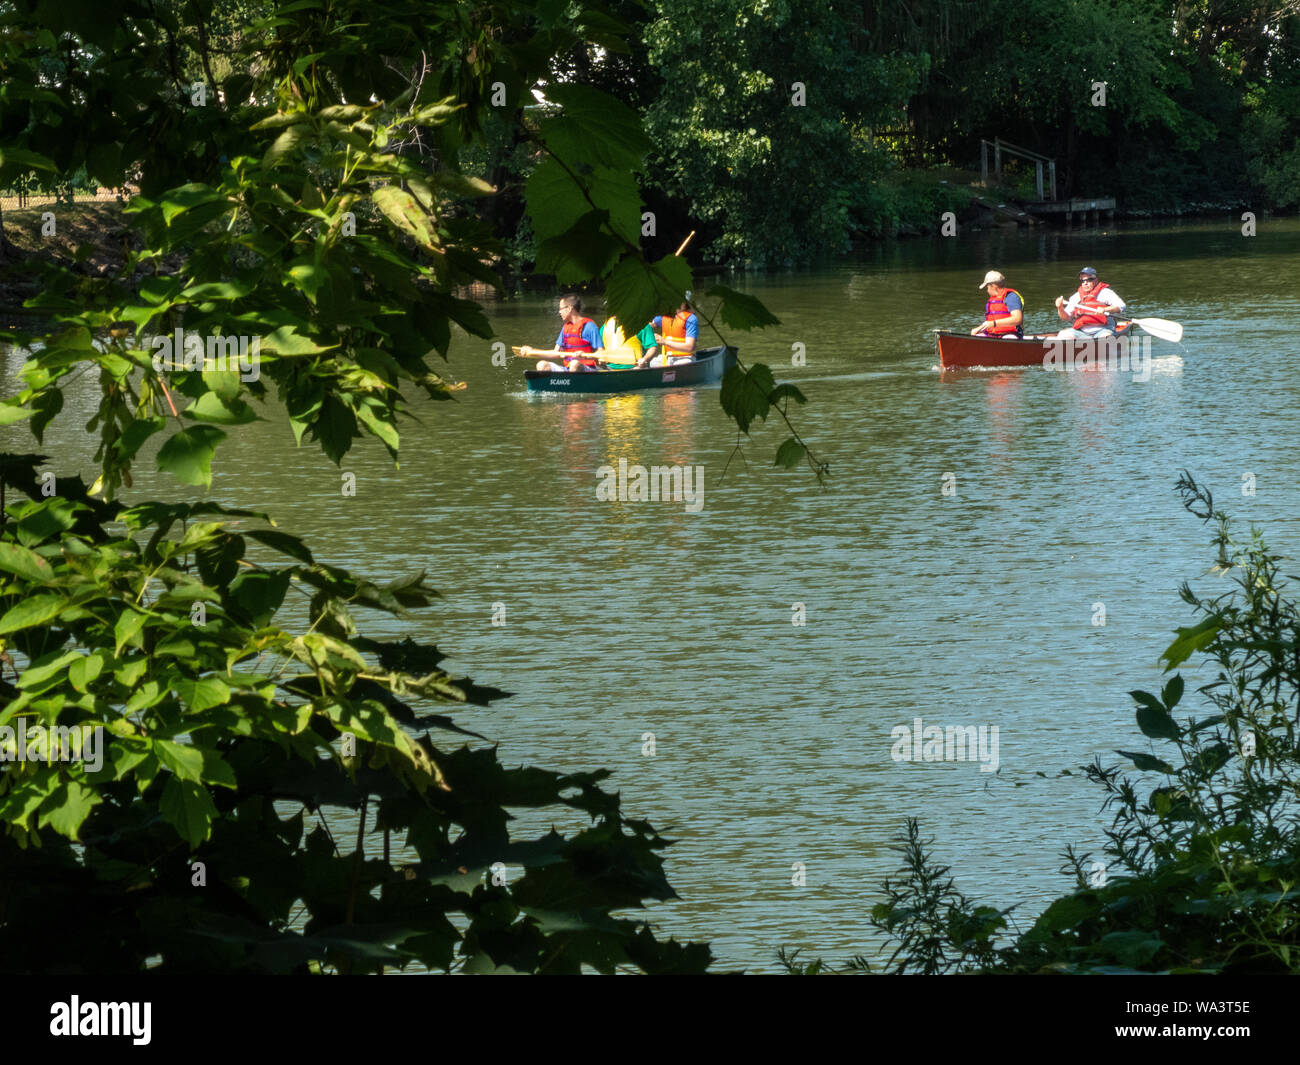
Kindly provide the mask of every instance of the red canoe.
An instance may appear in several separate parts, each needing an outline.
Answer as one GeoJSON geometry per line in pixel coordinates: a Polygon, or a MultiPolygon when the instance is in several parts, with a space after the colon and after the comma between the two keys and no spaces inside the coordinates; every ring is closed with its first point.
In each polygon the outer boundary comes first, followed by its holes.
{"type": "MultiPolygon", "coordinates": [[[[1053,352],[1052,336],[1033,336],[1021,340],[989,338],[962,332],[935,330],[936,342],[941,369],[988,368],[1043,366],[1045,358],[1053,352]]],[[[1121,323],[1120,336],[1127,330],[1128,323],[1121,323]]]]}

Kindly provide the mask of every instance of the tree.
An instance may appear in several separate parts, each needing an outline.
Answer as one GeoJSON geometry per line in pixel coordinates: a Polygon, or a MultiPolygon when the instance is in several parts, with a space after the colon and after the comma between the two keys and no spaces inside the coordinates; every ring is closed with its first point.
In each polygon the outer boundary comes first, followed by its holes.
{"type": "Polygon", "coordinates": [[[862,128],[893,117],[915,85],[919,70],[911,56],[876,56],[855,50],[851,39],[852,5],[811,0],[713,0],[706,4],[659,0],[656,20],[645,28],[645,42],[650,63],[658,69],[664,88],[647,112],[646,125],[657,151],[651,174],[669,196],[680,198],[713,238],[712,252],[717,259],[776,263],[801,262],[846,248],[851,229],[850,212],[864,172],[875,168],[862,128]]]}
{"type": "MultiPolygon", "coordinates": [[[[98,480],[89,490],[78,477],[37,477],[44,455],[6,455],[0,465],[0,639],[11,667],[0,724],[40,746],[48,729],[85,756],[98,733],[110,738],[105,759],[5,761],[0,769],[0,935],[5,966],[20,971],[377,971],[388,965],[520,971],[699,971],[710,961],[707,946],[657,940],[647,923],[611,915],[672,896],[658,852],[667,842],[599,786],[606,773],[564,774],[501,765],[494,750],[434,744],[430,732],[474,736],[430,704],[476,705],[505,694],[445,674],[435,645],[370,639],[360,631],[359,611],[401,615],[431,600],[425,573],[379,585],[322,562],[265,516],[199,499],[120,503],[144,441],[165,433],[157,462],[186,486],[207,487],[220,442],[276,399],[295,430],[336,462],[366,432],[398,456],[406,386],[448,400],[454,390],[425,360],[446,352],[454,327],[484,338],[491,333],[479,308],[453,293],[466,280],[496,280],[483,260],[493,247],[468,205],[489,188],[459,171],[458,152],[480,134],[500,89],[516,109],[554,56],[585,33],[554,9],[524,4],[464,5],[267,4],[271,20],[242,28],[234,74],[221,81],[194,20],[231,12],[209,2],[153,9],[90,0],[6,10],[6,89],[0,126],[22,132],[19,163],[62,172],[85,156],[98,174],[137,173],[142,192],[129,207],[144,242],[114,278],[83,278],[61,263],[49,268],[37,305],[53,324],[32,336],[20,393],[0,405],[0,424],[26,421],[37,443],[63,407],[63,386],[85,372],[100,381],[98,480]],[[593,825],[572,835],[516,840],[508,824],[517,805],[582,811],[593,825]],[[52,903],[96,916],[95,940],[37,930],[24,914],[52,903]],[[332,832],[342,811],[355,811],[360,833],[351,849],[332,832]],[[103,121],[81,123],[72,148],[57,132],[89,105],[103,121]],[[426,137],[428,153],[389,150],[426,137]],[[192,39],[192,66],[173,48],[192,39]]],[[[552,140],[571,144],[579,114],[554,121],[552,140]]],[[[581,255],[577,241],[555,240],[556,257],[581,255]]],[[[614,102],[574,96],[573,112],[614,102]]],[[[615,294],[620,308],[646,299],[636,292],[615,294]]]]}

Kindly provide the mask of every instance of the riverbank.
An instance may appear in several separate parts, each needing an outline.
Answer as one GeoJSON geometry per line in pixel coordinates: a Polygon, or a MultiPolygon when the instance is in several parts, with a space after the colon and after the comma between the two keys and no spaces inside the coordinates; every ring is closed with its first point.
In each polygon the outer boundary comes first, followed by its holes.
{"type": "Polygon", "coordinates": [[[5,254],[0,259],[0,316],[34,317],[33,312],[22,304],[40,291],[39,265],[61,263],[87,277],[108,276],[120,270],[130,250],[141,247],[140,239],[130,230],[123,213],[123,204],[110,200],[67,204],[43,203],[4,211],[5,254]]]}

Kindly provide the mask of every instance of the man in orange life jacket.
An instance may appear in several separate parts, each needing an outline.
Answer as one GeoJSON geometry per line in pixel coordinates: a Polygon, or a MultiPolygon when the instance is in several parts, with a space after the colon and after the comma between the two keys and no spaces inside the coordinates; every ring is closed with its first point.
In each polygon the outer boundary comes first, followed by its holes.
{"type": "Polygon", "coordinates": [[[558,309],[562,319],[562,324],[553,349],[549,351],[524,346],[520,350],[524,355],[543,354],[554,354],[562,356],[561,362],[541,361],[537,362],[537,369],[559,372],[586,372],[600,369],[600,361],[589,356],[602,348],[601,332],[592,319],[583,316],[581,299],[576,293],[570,293],[560,298],[558,309]]]}
{"type": "Polygon", "coordinates": [[[988,296],[984,322],[971,330],[971,334],[1020,340],[1023,336],[1023,302],[1019,292],[1006,286],[1006,278],[999,272],[990,270],[979,287],[987,290],[988,296]]]}
{"type": "Polygon", "coordinates": [[[1059,331],[1056,337],[1082,339],[1100,336],[1116,336],[1114,311],[1125,309],[1126,304],[1105,282],[1101,282],[1094,267],[1083,267],[1078,275],[1079,288],[1067,301],[1061,296],[1057,297],[1055,303],[1059,318],[1071,322],[1070,326],[1059,331]]]}
{"type": "Polygon", "coordinates": [[[656,316],[651,324],[655,332],[655,345],[648,349],[638,364],[639,367],[668,365],[688,361],[693,357],[698,337],[698,318],[691,308],[689,291],[674,316],[656,316]]]}

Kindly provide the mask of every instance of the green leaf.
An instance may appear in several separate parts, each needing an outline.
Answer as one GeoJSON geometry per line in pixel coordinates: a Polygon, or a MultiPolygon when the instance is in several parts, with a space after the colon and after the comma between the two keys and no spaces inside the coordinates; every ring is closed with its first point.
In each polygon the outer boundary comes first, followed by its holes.
{"type": "Polygon", "coordinates": [[[291,573],[288,569],[273,573],[258,571],[241,573],[230,585],[230,597],[252,620],[254,625],[259,627],[268,624],[282,603],[290,582],[291,573]]]}
{"type": "Polygon", "coordinates": [[[796,386],[786,383],[777,386],[769,395],[768,399],[770,404],[774,406],[783,399],[793,399],[800,405],[807,403],[806,398],[796,386]]]}
{"type": "Polygon", "coordinates": [[[173,220],[183,213],[196,207],[219,202],[222,198],[221,194],[208,185],[200,183],[192,183],[166,191],[161,201],[161,209],[166,225],[171,226],[173,220]]]}
{"type": "Polygon", "coordinates": [[[147,618],[146,614],[127,608],[120,615],[114,627],[115,647],[115,654],[119,656],[125,646],[139,646],[141,642],[137,637],[147,618]]]}
{"type": "Polygon", "coordinates": [[[53,652],[40,658],[23,671],[17,683],[19,689],[36,692],[48,681],[64,673],[74,661],[83,660],[83,656],[75,649],[61,654],[53,652]]]}
{"type": "Polygon", "coordinates": [[[85,692],[102,671],[105,664],[105,657],[103,651],[96,651],[88,655],[78,655],[77,659],[68,670],[69,681],[78,692],[85,692]]]}
{"type": "Polygon", "coordinates": [[[626,256],[609,276],[606,286],[607,312],[618,319],[629,333],[638,331],[655,316],[675,313],[691,283],[691,270],[685,260],[674,256],[668,256],[653,264],[654,270],[636,256],[626,256]]]}
{"type": "Polygon", "coordinates": [[[1161,698],[1166,708],[1172,710],[1180,701],[1184,691],[1184,681],[1179,673],[1167,682],[1162,691],[1161,698]]]}
{"type": "Polygon", "coordinates": [[[602,277],[617,261],[624,246],[622,241],[607,231],[609,217],[607,211],[591,211],[584,215],[565,233],[541,241],[537,247],[536,272],[553,274],[561,285],[602,277]]]}
{"type": "Polygon", "coordinates": [[[312,304],[316,304],[320,291],[331,284],[331,276],[328,269],[314,261],[300,259],[290,266],[288,273],[293,282],[307,297],[312,304]]]}
{"type": "Polygon", "coordinates": [[[36,412],[32,409],[20,406],[15,400],[10,399],[0,402],[0,426],[13,424],[31,417],[36,412]]]}
{"type": "Polygon", "coordinates": [[[206,677],[201,679],[185,678],[174,682],[172,688],[191,711],[201,711],[229,702],[231,691],[224,681],[217,677],[206,677]]]}
{"type": "Polygon", "coordinates": [[[79,839],[79,830],[95,805],[103,802],[96,791],[76,780],[63,780],[51,795],[41,804],[38,824],[42,827],[47,825],[65,837],[75,841],[79,839]]]}
{"type": "Polygon", "coordinates": [[[55,163],[47,157],[38,153],[23,149],[0,147],[0,173],[8,170],[16,174],[23,170],[38,169],[45,170],[57,173],[59,169],[55,163]]]}
{"type": "Polygon", "coordinates": [[[172,771],[180,780],[200,782],[203,765],[203,754],[195,747],[180,744],[170,740],[163,739],[153,742],[153,749],[161,764],[172,771]]]}
{"type": "Polygon", "coordinates": [[[202,777],[203,782],[233,789],[238,788],[238,782],[231,766],[215,751],[208,748],[202,748],[201,752],[203,760],[202,777]]]}
{"type": "Polygon", "coordinates": [[[750,425],[757,418],[766,419],[770,408],[768,398],[776,385],[770,367],[760,363],[747,370],[738,365],[731,367],[724,376],[720,393],[720,402],[725,413],[735,420],[742,432],[748,433],[750,425]]]}
{"type": "Polygon", "coordinates": [[[310,127],[304,124],[294,124],[284,129],[267,150],[262,159],[262,166],[268,170],[277,167],[291,154],[313,134],[310,127]]]}
{"type": "Polygon", "coordinates": [[[44,625],[54,619],[68,604],[68,600],[62,596],[50,594],[44,594],[22,600],[0,617],[0,634],[13,632],[44,625]]]}
{"type": "Polygon", "coordinates": [[[794,437],[789,437],[778,448],[774,464],[786,468],[793,468],[803,459],[806,453],[806,447],[794,437]]]}
{"type": "Polygon", "coordinates": [[[382,408],[377,410],[370,404],[363,402],[356,408],[357,418],[371,433],[382,441],[392,454],[397,455],[400,441],[399,434],[396,428],[387,418],[387,414],[382,408]]]}
{"type": "Polygon", "coordinates": [[[206,423],[229,425],[247,424],[259,419],[250,406],[242,400],[225,401],[215,392],[207,392],[183,412],[186,417],[206,423]]]}
{"type": "Polygon", "coordinates": [[[1204,649],[1212,642],[1222,627],[1223,621],[1219,616],[1211,616],[1192,627],[1176,629],[1176,638],[1161,655],[1161,660],[1165,661],[1165,673],[1184,662],[1193,654],[1204,649]]]}
{"type": "Polygon", "coordinates": [[[423,246],[430,249],[434,248],[434,240],[428,216],[411,195],[397,186],[389,185],[377,189],[372,196],[374,202],[387,218],[423,246]]]}
{"type": "Polygon", "coordinates": [[[722,322],[729,327],[744,330],[748,330],[781,324],[780,320],[768,310],[762,302],[755,297],[741,293],[728,287],[718,285],[709,289],[706,295],[723,300],[720,310],[722,322]]]}
{"type": "Polygon", "coordinates": [[[196,283],[188,286],[180,293],[179,299],[191,303],[212,300],[233,300],[242,298],[250,294],[255,287],[251,282],[235,280],[223,280],[196,283]]]}
{"type": "Polygon", "coordinates": [[[164,819],[175,827],[182,838],[194,849],[210,835],[212,821],[218,813],[207,790],[200,784],[173,775],[164,788],[159,807],[164,819]]]}
{"type": "Polygon", "coordinates": [[[211,461],[217,445],[226,438],[226,434],[220,430],[204,426],[195,426],[177,432],[162,446],[157,457],[158,470],[169,472],[184,484],[198,485],[208,488],[211,484],[211,461]]]}
{"type": "Polygon", "coordinates": [[[1178,739],[1181,734],[1181,730],[1178,725],[1163,708],[1157,709],[1141,705],[1136,712],[1136,720],[1141,731],[1149,738],[1178,739]]]}
{"type": "Polygon", "coordinates": [[[44,558],[27,548],[13,542],[0,542],[0,569],[31,581],[44,584],[49,582],[53,577],[53,570],[44,558]]]}
{"type": "Polygon", "coordinates": [[[18,539],[27,546],[33,546],[73,528],[76,523],[78,510],[84,510],[85,506],[60,497],[55,497],[48,500],[28,510],[17,523],[18,539]]]}
{"type": "MultiPolygon", "coordinates": [[[[548,158],[538,165],[529,178],[525,190],[526,203],[536,239],[540,243],[570,231],[594,206],[583,194],[582,188],[558,162],[548,158]]],[[[634,201],[633,208],[637,218],[636,236],[639,241],[639,198],[635,198],[635,186],[633,186],[634,201]]],[[[609,211],[611,204],[595,199],[594,209],[609,211]]]]}
{"type": "Polygon", "coordinates": [[[313,564],[314,560],[310,551],[298,537],[276,530],[248,530],[243,534],[248,538],[258,541],[279,552],[290,556],[309,565],[313,564]]]}
{"type": "Polygon", "coordinates": [[[548,82],[545,91],[547,99],[562,108],[562,118],[549,120],[541,126],[543,139],[572,166],[589,159],[609,168],[630,173],[641,169],[646,155],[654,149],[654,144],[643,130],[640,115],[617,98],[578,82],[548,82]]]}
{"type": "Polygon", "coordinates": [[[1172,775],[1175,771],[1172,766],[1160,759],[1145,753],[1124,751],[1120,750],[1116,752],[1122,756],[1130,759],[1139,771],[1156,771],[1172,775]]]}
{"type": "Polygon", "coordinates": [[[285,325],[274,330],[261,341],[260,350],[263,354],[269,353],[292,356],[318,353],[330,350],[337,345],[322,346],[297,332],[293,326],[285,325]]]}

